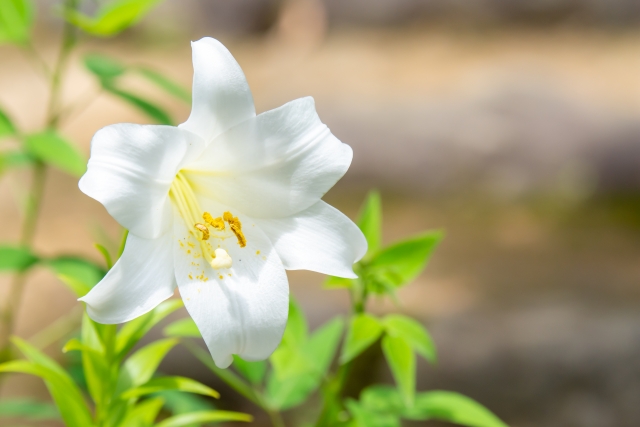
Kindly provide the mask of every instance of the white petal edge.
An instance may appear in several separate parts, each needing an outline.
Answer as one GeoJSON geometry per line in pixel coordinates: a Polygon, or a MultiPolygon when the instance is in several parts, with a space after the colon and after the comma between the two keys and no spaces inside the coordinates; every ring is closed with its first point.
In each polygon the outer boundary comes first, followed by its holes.
{"type": "MultiPolygon", "coordinates": [[[[202,258],[199,244],[188,231],[182,219],[177,216],[174,225],[174,251],[175,273],[181,296],[189,313],[194,320],[202,335],[216,365],[221,368],[227,368],[232,362],[234,353],[249,361],[263,360],[269,357],[280,343],[287,322],[289,290],[285,269],[267,236],[248,218],[232,210],[233,214],[240,218],[247,241],[246,247],[241,248],[232,234],[221,242],[212,237],[209,241],[215,249],[219,245],[226,250],[233,260],[232,268],[215,270],[202,258]]],[[[200,199],[204,210],[211,213],[214,217],[229,209],[218,204],[200,199]]]]}
{"type": "Polygon", "coordinates": [[[173,295],[176,285],[173,267],[172,240],[172,231],[156,239],[146,239],[138,237],[130,233],[127,239],[124,251],[121,257],[103,279],[86,295],[78,300],[86,303],[88,316],[99,323],[108,324],[124,323],[144,314],[156,307],[160,303],[173,295]]]}
{"type": "Polygon", "coordinates": [[[241,122],[255,116],[255,109],[252,95],[244,74],[241,68],[230,52],[219,41],[212,38],[206,37],[192,43],[192,50],[194,73],[192,95],[192,111],[187,121],[179,126],[199,135],[208,143],[221,133],[241,122]]]}
{"type": "Polygon", "coordinates": [[[169,126],[118,124],[105,127],[95,134],[91,143],[91,156],[88,163],[88,170],[80,180],[79,187],[81,191],[103,204],[109,213],[124,227],[137,236],[148,238],[156,238],[170,228],[172,214],[168,194],[169,189],[177,172],[185,162],[190,162],[193,156],[199,155],[204,146],[203,141],[193,133],[169,126]]]}
{"type": "Polygon", "coordinates": [[[316,203],[346,172],[351,162],[353,153],[349,146],[339,141],[320,120],[316,112],[313,98],[308,97],[293,101],[244,122],[221,135],[213,141],[196,161],[185,166],[185,172],[199,192],[223,204],[231,206],[254,218],[274,218],[285,217],[301,211],[316,203]]]}
{"type": "Polygon", "coordinates": [[[353,264],[361,259],[367,251],[367,242],[362,232],[352,221],[338,210],[322,201],[320,201],[305,210],[287,218],[275,219],[257,219],[256,224],[265,232],[272,242],[286,269],[291,270],[305,269],[329,275],[348,278],[357,278],[352,268],[353,264]]]}

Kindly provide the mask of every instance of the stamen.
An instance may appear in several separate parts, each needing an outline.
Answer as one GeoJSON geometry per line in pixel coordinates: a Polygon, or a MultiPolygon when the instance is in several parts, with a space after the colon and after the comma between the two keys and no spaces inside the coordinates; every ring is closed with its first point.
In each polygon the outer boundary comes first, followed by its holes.
{"type": "Polygon", "coordinates": [[[215,251],[215,256],[211,262],[211,267],[215,269],[228,268],[232,267],[232,259],[224,249],[218,248],[215,251]]]}
{"type": "Polygon", "coordinates": [[[202,240],[208,240],[210,236],[210,233],[208,229],[205,225],[198,223],[197,223],[193,226],[197,229],[202,232],[202,240]]]}
{"type": "Polygon", "coordinates": [[[241,223],[238,218],[233,216],[229,211],[223,213],[223,217],[224,221],[228,222],[232,232],[234,233],[238,241],[239,247],[246,247],[246,239],[242,231],[242,227],[241,223]]]}
{"type": "Polygon", "coordinates": [[[204,221],[211,226],[216,229],[221,231],[225,229],[225,227],[224,222],[222,217],[218,217],[214,219],[210,213],[208,212],[204,212],[203,217],[204,221]]]}

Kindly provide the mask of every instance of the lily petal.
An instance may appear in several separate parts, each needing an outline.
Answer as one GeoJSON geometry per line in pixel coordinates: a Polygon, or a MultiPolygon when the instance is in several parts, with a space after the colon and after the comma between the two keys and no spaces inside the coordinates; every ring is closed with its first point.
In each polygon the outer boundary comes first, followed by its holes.
{"type": "Polygon", "coordinates": [[[193,62],[194,70],[192,111],[187,121],[179,126],[199,135],[209,144],[216,136],[237,124],[255,116],[255,109],[251,92],[242,69],[228,50],[217,40],[207,37],[192,43],[193,62]]]}
{"type": "Polygon", "coordinates": [[[313,98],[309,97],[293,101],[244,122],[221,135],[210,144],[196,161],[185,166],[184,171],[199,192],[223,204],[231,206],[254,218],[273,218],[290,216],[315,204],[346,172],[352,160],[352,151],[349,146],[340,142],[320,120],[316,112],[313,98]]]}
{"type": "MultiPolygon", "coordinates": [[[[176,215],[174,240],[173,244],[176,280],[186,308],[198,327],[217,366],[226,369],[232,362],[232,355],[237,354],[247,361],[265,360],[277,347],[283,335],[288,315],[288,282],[284,267],[266,235],[248,218],[238,213],[232,212],[240,218],[247,245],[241,248],[233,235],[223,240],[210,239],[213,249],[220,245],[230,256],[233,262],[230,268],[213,269],[203,257],[199,243],[187,229],[182,219],[176,215]]],[[[216,216],[228,209],[217,204],[200,200],[204,209],[216,216]]]]}
{"type": "Polygon", "coordinates": [[[339,211],[321,200],[320,201],[305,210],[289,217],[278,219],[260,219],[255,222],[269,237],[286,269],[291,270],[305,269],[339,277],[352,278],[358,277],[353,273],[352,265],[363,257],[367,250],[367,242],[362,232],[351,220],[339,211]]]}
{"type": "Polygon", "coordinates": [[[87,171],[79,183],[80,190],[103,204],[109,213],[123,226],[135,235],[146,238],[156,238],[170,227],[172,216],[168,193],[171,184],[177,172],[185,161],[189,161],[202,150],[204,144],[195,134],[174,127],[127,124],[118,124],[105,127],[96,133],[91,144],[91,154],[87,171]]]}
{"type": "Polygon", "coordinates": [[[163,301],[172,296],[176,285],[173,269],[172,242],[172,232],[169,231],[157,239],[144,239],[129,233],[123,254],[106,276],[86,295],[78,300],[87,303],[87,312],[92,319],[100,323],[107,324],[124,323],[150,311],[163,301]]]}

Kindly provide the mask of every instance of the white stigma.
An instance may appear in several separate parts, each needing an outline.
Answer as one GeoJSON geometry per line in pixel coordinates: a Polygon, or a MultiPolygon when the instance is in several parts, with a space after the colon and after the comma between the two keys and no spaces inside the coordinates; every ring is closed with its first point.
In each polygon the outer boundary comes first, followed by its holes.
{"type": "Polygon", "coordinates": [[[232,267],[232,259],[226,251],[226,250],[219,248],[215,249],[215,258],[212,259],[211,263],[211,267],[215,269],[228,268],[232,267]]]}

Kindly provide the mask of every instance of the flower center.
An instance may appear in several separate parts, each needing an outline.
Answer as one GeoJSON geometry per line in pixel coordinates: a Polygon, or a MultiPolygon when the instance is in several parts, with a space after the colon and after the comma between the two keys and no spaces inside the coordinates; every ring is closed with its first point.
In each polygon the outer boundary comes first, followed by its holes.
{"type": "Polygon", "coordinates": [[[218,247],[215,251],[209,241],[212,237],[216,239],[223,240],[234,235],[240,247],[245,247],[247,242],[243,232],[241,221],[230,212],[226,211],[219,217],[214,217],[208,212],[202,210],[194,193],[191,185],[185,175],[179,172],[170,187],[169,196],[178,210],[188,229],[190,234],[198,240],[203,256],[214,269],[230,268],[232,264],[232,259],[224,249],[218,247]],[[228,224],[229,233],[225,224],[228,224]]]}

